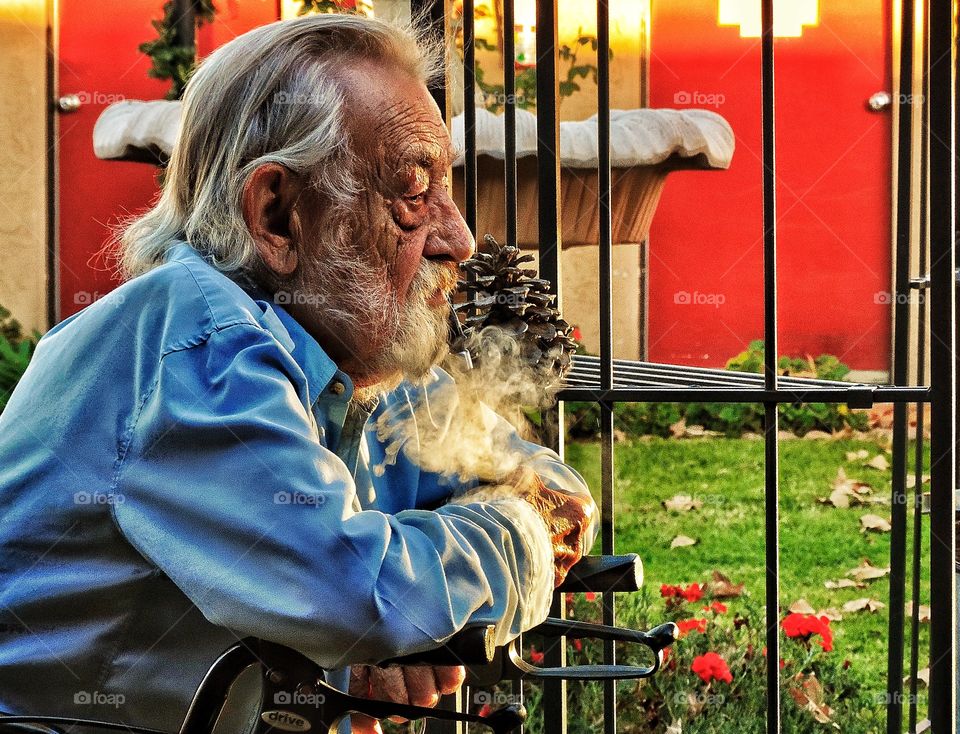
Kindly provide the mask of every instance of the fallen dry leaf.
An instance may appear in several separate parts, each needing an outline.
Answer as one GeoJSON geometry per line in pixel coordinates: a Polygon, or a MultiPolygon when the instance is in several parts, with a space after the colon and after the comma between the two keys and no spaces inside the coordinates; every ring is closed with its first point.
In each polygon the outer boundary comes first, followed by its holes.
{"type": "Polygon", "coordinates": [[[664,734],[682,734],[682,721],[679,719],[677,719],[667,727],[664,734]]]}
{"type": "Polygon", "coordinates": [[[671,541],[670,548],[672,549],[680,547],[686,547],[695,545],[698,541],[687,536],[682,535],[678,535],[671,541]]]}
{"type": "Polygon", "coordinates": [[[861,532],[871,531],[883,533],[891,531],[891,524],[884,518],[874,514],[867,514],[860,517],[861,528],[861,532]]]}
{"type": "Polygon", "coordinates": [[[687,495],[674,495],[676,496],[662,502],[664,508],[670,511],[685,512],[702,508],[703,504],[702,500],[694,499],[687,495]]]}
{"type": "Polygon", "coordinates": [[[788,690],[795,703],[802,709],[810,713],[817,722],[823,724],[833,724],[834,728],[840,729],[832,720],[833,711],[825,702],[823,688],[813,673],[804,679],[803,674],[799,674],[794,678],[794,682],[800,683],[799,687],[790,686],[788,690]]]}
{"type": "Polygon", "coordinates": [[[859,449],[861,450],[846,453],[846,462],[862,461],[868,458],[869,452],[865,449],[859,449]]]}
{"type": "Polygon", "coordinates": [[[815,612],[814,608],[806,600],[801,598],[789,606],[788,609],[791,613],[802,614],[814,614],[815,612]]]}
{"type": "MultiPolygon", "coordinates": [[[[916,474],[908,474],[906,481],[906,488],[911,489],[916,487],[916,474]]],[[[930,482],[930,475],[921,475],[921,483],[926,484],[930,482]]]]}
{"type": "Polygon", "coordinates": [[[669,429],[673,437],[680,438],[684,436],[686,432],[686,426],[685,419],[681,418],[680,420],[675,423],[671,425],[669,429]]]}
{"type": "Polygon", "coordinates": [[[706,584],[707,589],[710,595],[716,599],[733,598],[741,596],[743,592],[744,584],[734,584],[724,575],[715,569],[712,573],[712,580],[706,584]]]}
{"type": "Polygon", "coordinates": [[[885,577],[890,573],[890,567],[876,567],[872,565],[868,559],[864,559],[859,567],[849,570],[847,575],[852,577],[857,581],[870,581],[885,577]]]}
{"type": "Polygon", "coordinates": [[[847,508],[854,504],[865,505],[877,501],[870,497],[873,489],[868,483],[848,478],[844,469],[840,467],[834,480],[829,498],[820,498],[818,501],[824,504],[831,504],[835,507],[842,508],[847,508]]]}
{"type": "Polygon", "coordinates": [[[829,580],[824,583],[825,588],[829,589],[852,588],[862,588],[866,586],[866,584],[862,582],[858,582],[851,579],[840,579],[836,581],[829,580]]]}
{"type": "Polygon", "coordinates": [[[890,466],[889,462],[883,454],[879,454],[869,461],[865,463],[865,466],[882,471],[888,470],[890,466]]]}
{"type": "Polygon", "coordinates": [[[885,604],[876,600],[867,598],[860,598],[846,603],[842,608],[842,612],[853,613],[866,610],[870,612],[874,612],[885,607],[885,604]]]}
{"type": "Polygon", "coordinates": [[[831,607],[820,611],[815,615],[818,617],[826,617],[830,622],[842,621],[843,617],[839,609],[831,607]]]}
{"type": "MultiPolygon", "coordinates": [[[[918,606],[918,621],[921,623],[926,623],[930,621],[930,606],[922,604],[918,606]]],[[[905,613],[907,617],[911,617],[913,604],[908,601],[905,605],[905,613]]]]}

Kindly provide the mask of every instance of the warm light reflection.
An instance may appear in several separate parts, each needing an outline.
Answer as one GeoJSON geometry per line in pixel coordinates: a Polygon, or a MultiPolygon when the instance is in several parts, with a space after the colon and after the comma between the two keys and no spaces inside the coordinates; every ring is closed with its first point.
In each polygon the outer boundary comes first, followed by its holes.
{"type": "MultiPolygon", "coordinates": [[[[815,26],[819,24],[819,0],[774,0],[774,35],[778,37],[801,37],[804,26],[815,26]]],[[[762,35],[761,0],[719,0],[718,25],[739,25],[741,37],[758,37],[762,35]]]]}

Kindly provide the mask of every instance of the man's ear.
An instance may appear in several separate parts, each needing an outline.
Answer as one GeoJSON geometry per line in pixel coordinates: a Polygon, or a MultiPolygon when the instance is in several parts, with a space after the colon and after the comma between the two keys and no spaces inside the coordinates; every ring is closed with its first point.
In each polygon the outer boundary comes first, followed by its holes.
{"type": "Polygon", "coordinates": [[[299,215],[295,210],[295,205],[303,186],[299,177],[286,167],[276,163],[267,163],[258,167],[248,177],[242,190],[242,212],[247,227],[255,243],[259,255],[264,265],[278,277],[289,277],[297,267],[297,236],[299,228],[299,215]]]}

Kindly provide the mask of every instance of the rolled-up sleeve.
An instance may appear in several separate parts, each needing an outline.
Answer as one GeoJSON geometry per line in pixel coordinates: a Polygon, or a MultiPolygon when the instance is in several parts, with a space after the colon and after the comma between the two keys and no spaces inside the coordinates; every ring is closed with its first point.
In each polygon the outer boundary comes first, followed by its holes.
{"type": "Polygon", "coordinates": [[[156,384],[147,389],[121,446],[115,479],[114,517],[122,534],[145,557],[169,577],[211,623],[300,649],[326,667],[372,661],[433,647],[470,622],[496,624],[502,641],[544,618],[550,594],[539,590],[552,570],[552,554],[545,526],[527,504],[511,499],[448,505],[437,511],[407,510],[393,514],[354,510],[355,483],[343,461],[319,443],[297,364],[271,334],[248,323],[214,330],[205,340],[164,355],[156,384]]]}

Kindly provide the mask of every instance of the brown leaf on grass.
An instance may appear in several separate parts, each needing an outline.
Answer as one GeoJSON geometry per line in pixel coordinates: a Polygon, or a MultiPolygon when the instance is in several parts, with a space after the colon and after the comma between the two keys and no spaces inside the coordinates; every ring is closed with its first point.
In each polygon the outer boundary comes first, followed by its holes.
{"type": "Polygon", "coordinates": [[[675,438],[681,438],[685,435],[686,431],[686,424],[685,419],[681,418],[680,420],[670,426],[669,428],[671,435],[675,438]]]}
{"type": "Polygon", "coordinates": [[[830,607],[817,612],[816,617],[826,617],[830,622],[842,621],[843,617],[840,611],[834,607],[830,607]]]}
{"type": "Polygon", "coordinates": [[[829,498],[820,498],[818,501],[824,504],[829,504],[839,508],[847,508],[854,504],[866,505],[874,501],[870,496],[874,489],[868,484],[858,480],[849,479],[844,469],[840,467],[834,480],[829,498]]]}
{"type": "Polygon", "coordinates": [[[706,589],[711,596],[716,599],[733,598],[741,596],[744,589],[744,584],[733,584],[730,579],[715,569],[712,573],[712,580],[706,583],[706,589]]]}
{"type": "Polygon", "coordinates": [[[882,471],[887,471],[890,467],[889,461],[883,454],[879,454],[864,464],[865,466],[882,471]]]}
{"type": "Polygon", "coordinates": [[[838,725],[832,721],[833,711],[826,703],[823,688],[813,673],[806,677],[801,673],[794,677],[793,682],[800,685],[792,685],[787,688],[791,697],[800,708],[808,712],[819,724],[832,724],[834,728],[839,729],[838,725]]]}
{"type": "Polygon", "coordinates": [[[845,603],[842,608],[842,612],[853,613],[864,611],[874,612],[885,607],[885,604],[876,600],[867,598],[861,598],[845,603]]]}
{"type": "Polygon", "coordinates": [[[885,533],[891,531],[891,524],[884,518],[874,514],[867,514],[860,517],[861,528],[861,532],[871,531],[885,533]]]}
{"type": "Polygon", "coordinates": [[[866,586],[866,584],[862,582],[858,582],[851,579],[840,579],[835,581],[829,580],[824,583],[825,588],[829,589],[852,588],[862,588],[866,586]]]}
{"type": "MultiPolygon", "coordinates": [[[[921,604],[918,607],[918,621],[921,623],[928,623],[930,620],[930,606],[921,604]]],[[[908,601],[905,605],[905,612],[908,617],[912,616],[912,611],[913,603],[908,601]]]]}
{"type": "Polygon", "coordinates": [[[846,452],[846,462],[862,461],[867,459],[870,453],[865,449],[861,449],[857,451],[846,452]]]}
{"type": "Polygon", "coordinates": [[[806,600],[801,598],[790,605],[788,609],[791,613],[804,614],[814,614],[815,612],[814,608],[806,600]]]}
{"type": "Polygon", "coordinates": [[[930,672],[929,667],[918,670],[917,676],[918,680],[923,682],[929,688],[929,680],[930,672]]]}
{"type": "Polygon", "coordinates": [[[890,567],[876,567],[872,565],[868,559],[864,559],[859,567],[850,570],[847,574],[857,581],[872,581],[889,575],[890,571],[890,567]]]}
{"type": "Polygon", "coordinates": [[[671,541],[670,548],[672,549],[680,547],[687,547],[695,545],[698,541],[695,539],[682,535],[678,535],[671,541]]]}
{"type": "Polygon", "coordinates": [[[703,505],[702,501],[691,497],[687,495],[674,495],[676,496],[662,502],[662,506],[669,511],[682,512],[687,512],[693,510],[699,510],[703,505]]]}
{"type": "Polygon", "coordinates": [[[677,719],[667,727],[664,734],[682,734],[682,719],[677,719]]]}

